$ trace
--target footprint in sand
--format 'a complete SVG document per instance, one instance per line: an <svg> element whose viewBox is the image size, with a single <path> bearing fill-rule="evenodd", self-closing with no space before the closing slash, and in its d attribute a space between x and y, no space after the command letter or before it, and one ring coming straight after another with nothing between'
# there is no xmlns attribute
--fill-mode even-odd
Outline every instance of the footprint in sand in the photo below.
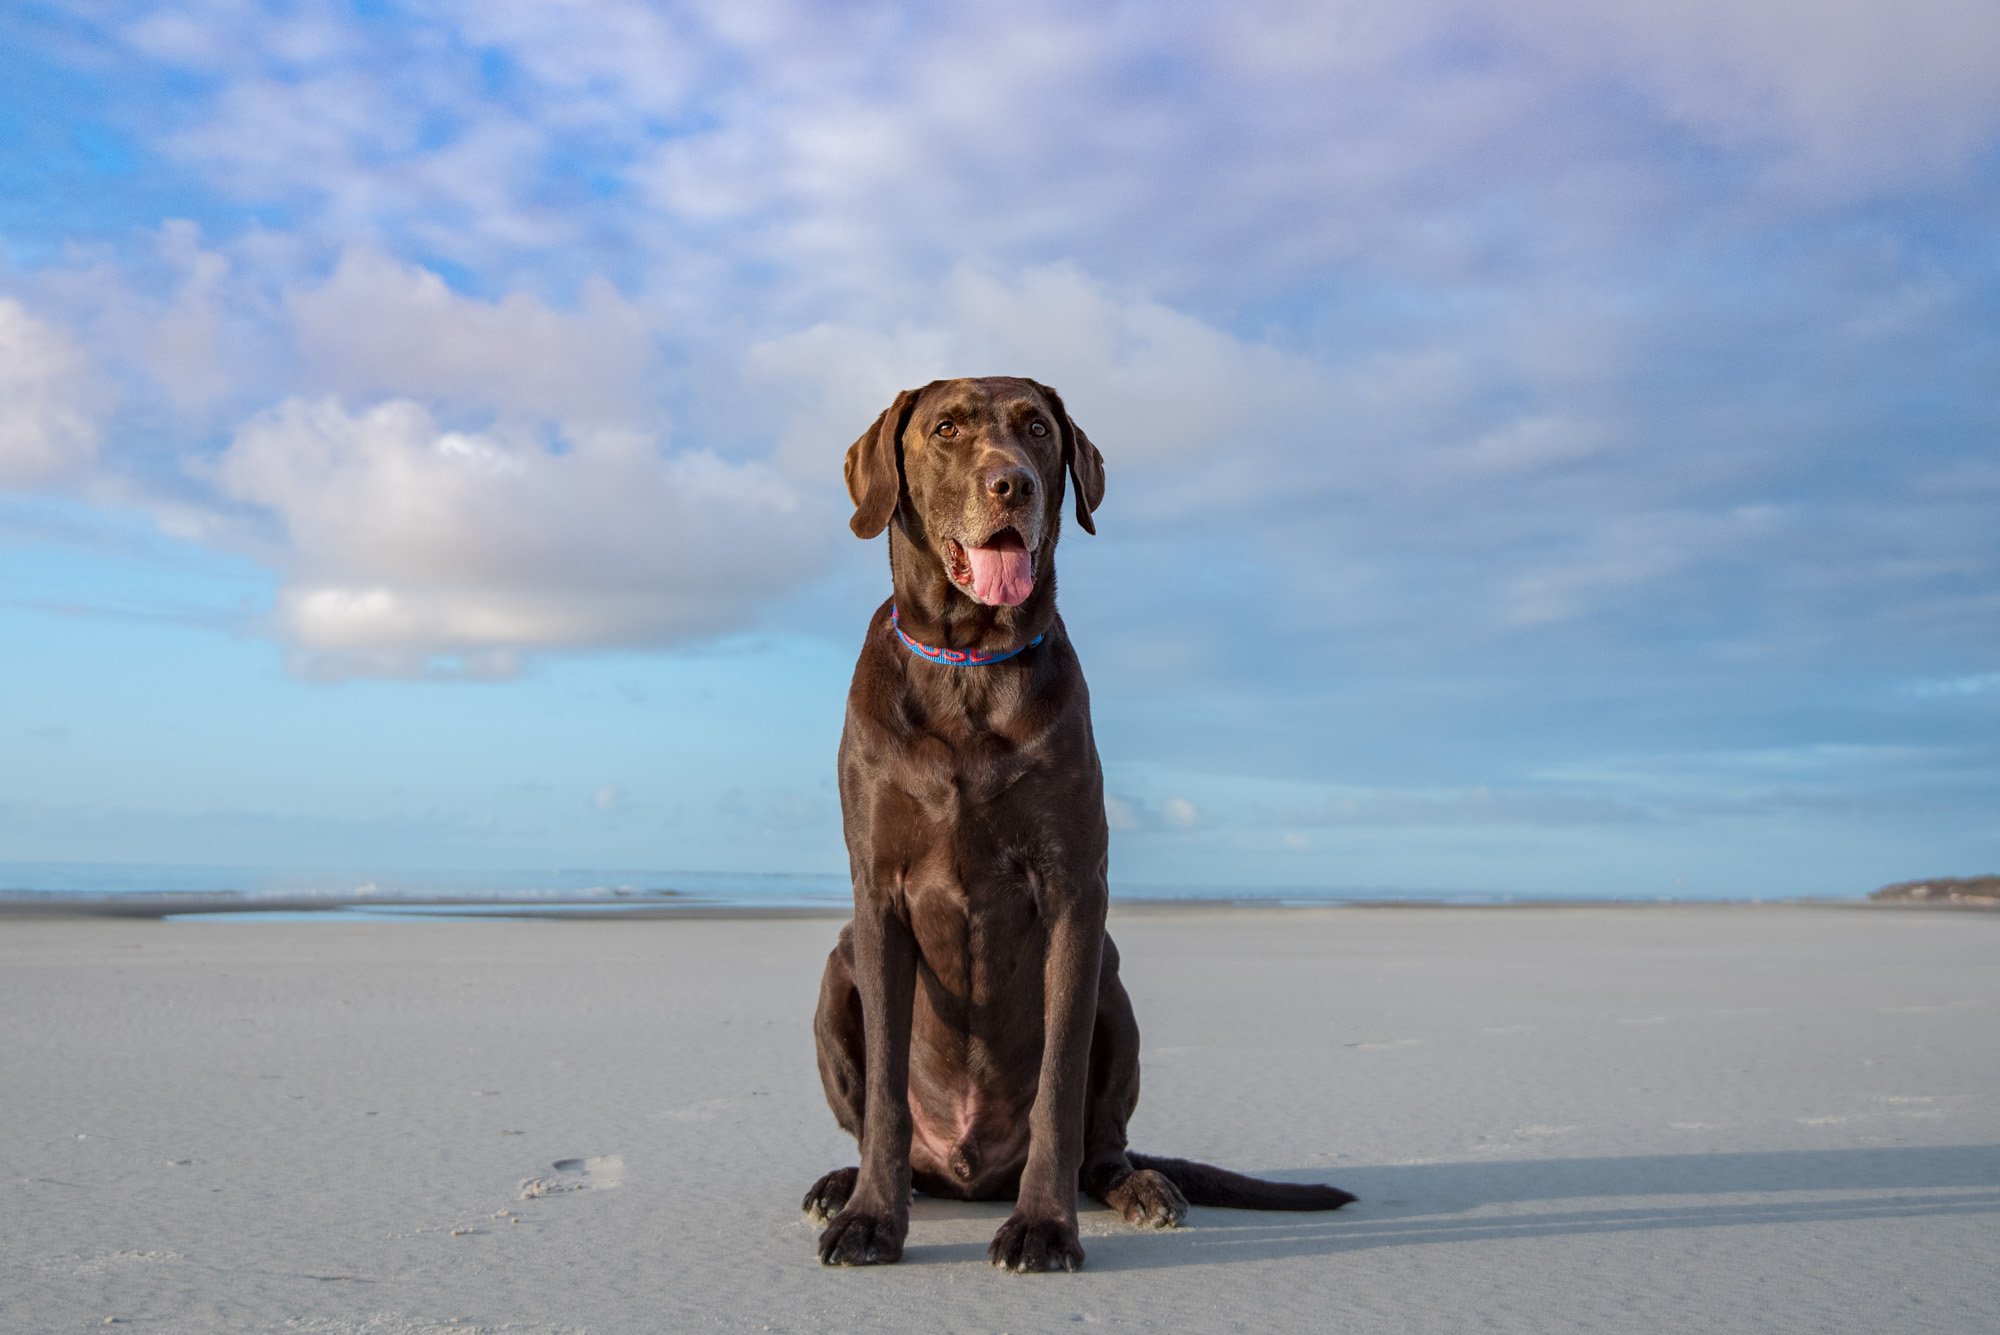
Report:
<svg viewBox="0 0 2000 1335"><path fill-rule="evenodd" d="M623 1168L622 1158L615 1155L558 1159L552 1165L553 1173L524 1180L520 1187L519 1200L530 1200L545 1196L578 1190L612 1188L620 1184Z"/></svg>

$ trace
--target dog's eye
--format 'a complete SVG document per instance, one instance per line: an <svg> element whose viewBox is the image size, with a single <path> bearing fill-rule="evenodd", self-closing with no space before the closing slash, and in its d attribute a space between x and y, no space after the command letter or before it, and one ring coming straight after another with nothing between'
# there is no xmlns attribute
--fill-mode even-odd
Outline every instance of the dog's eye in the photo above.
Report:
<svg viewBox="0 0 2000 1335"><path fill-rule="evenodd" d="M957 435L957 428L954 423L947 420L939 423L935 429L935 434L941 438L950 439Z"/></svg>
<svg viewBox="0 0 2000 1335"><path fill-rule="evenodd" d="M1035 419L1030 422L1028 429L1031 435L1038 437L1047 437L1049 430L1047 424L1040 419Z"/></svg>

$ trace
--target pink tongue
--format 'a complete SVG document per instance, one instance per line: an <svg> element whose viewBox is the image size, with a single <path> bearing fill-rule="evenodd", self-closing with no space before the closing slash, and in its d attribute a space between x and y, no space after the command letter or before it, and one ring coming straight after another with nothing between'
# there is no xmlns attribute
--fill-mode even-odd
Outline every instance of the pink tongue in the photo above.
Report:
<svg viewBox="0 0 2000 1335"><path fill-rule="evenodd" d="M1034 580L1030 556L1020 536L1008 530L987 546L967 546L966 553L971 565L973 594L980 602L990 605L1016 606L1025 601L1033 591Z"/></svg>

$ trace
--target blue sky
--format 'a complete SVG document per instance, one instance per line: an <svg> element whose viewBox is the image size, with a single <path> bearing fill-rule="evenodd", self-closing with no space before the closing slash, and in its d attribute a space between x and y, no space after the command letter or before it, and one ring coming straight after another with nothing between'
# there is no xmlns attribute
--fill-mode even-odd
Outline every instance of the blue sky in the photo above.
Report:
<svg viewBox="0 0 2000 1335"><path fill-rule="evenodd" d="M848 667L887 561L846 533L840 453L899 388L949 374L1023 373L1057 385L1108 461L1099 537L1069 535L1061 602L1090 674L1111 795L1115 883L1618 894L1857 893L1894 878L2000 869L2000 11L1985 3L1429 0L1403 5L1009 6L183 2L11 6L0 29L0 859L316 868L634 867L834 872L844 865L831 770Z"/></svg>

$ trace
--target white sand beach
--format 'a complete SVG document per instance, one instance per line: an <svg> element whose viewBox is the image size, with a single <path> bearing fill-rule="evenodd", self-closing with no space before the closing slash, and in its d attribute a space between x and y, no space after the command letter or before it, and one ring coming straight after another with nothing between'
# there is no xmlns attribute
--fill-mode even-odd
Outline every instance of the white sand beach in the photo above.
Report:
<svg viewBox="0 0 2000 1335"><path fill-rule="evenodd" d="M855 1157L822 1103L808 1030L820 964L838 924L830 918L524 922L258 922L6 921L0 936L0 1329L191 1331L1137 1330L1970 1332L2000 1330L2000 913L1847 908L1681 906L1549 909L1117 909L1112 920L1146 1042L1134 1147L1350 1188L1362 1202L1336 1214L1285 1216L1196 1209L1178 1233L1137 1233L1086 1200L1082 1274L1013 1277L990 1269L983 1250L1006 1207L917 1201L905 1263L875 1270L822 1269L797 1201L814 1177Z"/></svg>

